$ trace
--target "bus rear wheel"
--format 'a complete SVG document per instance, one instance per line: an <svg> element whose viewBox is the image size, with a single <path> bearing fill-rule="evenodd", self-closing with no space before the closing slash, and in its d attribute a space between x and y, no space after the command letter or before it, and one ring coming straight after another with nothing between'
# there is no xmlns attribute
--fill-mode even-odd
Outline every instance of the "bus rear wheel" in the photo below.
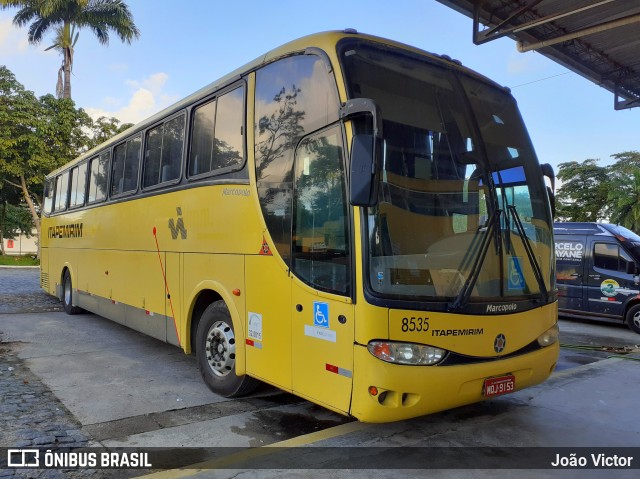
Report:
<svg viewBox="0 0 640 479"><path fill-rule="evenodd" d="M234 397L247 394L255 389L259 383L255 379L245 375L238 376L235 369L236 357L236 342L233 325L229 312L224 302L220 300L213 303L205 309L199 322L196 335L196 353L199 369L204 381L212 391L225 397Z"/></svg>
<svg viewBox="0 0 640 479"><path fill-rule="evenodd" d="M73 305L73 291L72 282L69 270L65 270L63 278L63 289L62 300L64 309L67 314L71 315L78 314L84 311L81 308Z"/></svg>
<svg viewBox="0 0 640 479"><path fill-rule="evenodd" d="M626 322L630 329L636 333L640 334L640 304L636 304L630 308L627 312L626 317Z"/></svg>

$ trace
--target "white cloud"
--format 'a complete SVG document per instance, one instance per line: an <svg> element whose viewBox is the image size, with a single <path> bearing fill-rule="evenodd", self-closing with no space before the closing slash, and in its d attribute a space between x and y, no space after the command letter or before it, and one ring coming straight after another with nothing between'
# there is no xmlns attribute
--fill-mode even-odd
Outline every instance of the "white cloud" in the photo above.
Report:
<svg viewBox="0 0 640 479"><path fill-rule="evenodd" d="M26 35L23 35L20 39L17 44L17 50L19 53L23 53L28 51L30 46ZM52 54L56 52L53 52L49 54Z"/></svg>
<svg viewBox="0 0 640 479"><path fill-rule="evenodd" d="M17 53L25 51L28 45L26 38L26 32L24 34L12 24L12 18L4 18L0 20L0 54L4 55L13 55Z"/></svg>
<svg viewBox="0 0 640 479"><path fill-rule="evenodd" d="M12 28L12 23L10 19L4 19L0 20L0 46L4 45L9 35Z"/></svg>
<svg viewBox="0 0 640 479"><path fill-rule="evenodd" d="M103 104L109 109L88 107L84 109L92 118L96 119L102 116L109 117L114 117L118 119L123 123L137 123L151 116L166 107L175 102L177 98L164 92L163 90L169 77L166 73L158 72L142 80L129 80L126 82L132 91L131 96L126 105L122 106L123 102L113 97L108 97L103 100Z"/></svg>
<svg viewBox="0 0 640 479"><path fill-rule="evenodd" d="M45 52L45 48L42 44L35 46L29 45L27 37L28 35L28 27L19 28L13 25L13 17L3 17L0 17L0 55L4 56L17 55L23 55L33 53L40 55L47 55L58 54L54 51Z"/></svg>
<svg viewBox="0 0 640 479"><path fill-rule="evenodd" d="M128 80L127 83L130 86L135 89L146 89L150 91L154 94L159 94L164 86L168 78L168 74L161 72L153 74L147 78L141 81L133 80Z"/></svg>

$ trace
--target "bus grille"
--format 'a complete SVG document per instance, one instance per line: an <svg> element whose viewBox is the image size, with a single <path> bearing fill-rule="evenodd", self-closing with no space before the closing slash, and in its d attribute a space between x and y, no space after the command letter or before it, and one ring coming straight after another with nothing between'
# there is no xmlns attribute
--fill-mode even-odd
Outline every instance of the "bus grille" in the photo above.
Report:
<svg viewBox="0 0 640 479"><path fill-rule="evenodd" d="M40 284L41 288L48 291L49 285L49 274L47 273L41 273L40 280Z"/></svg>

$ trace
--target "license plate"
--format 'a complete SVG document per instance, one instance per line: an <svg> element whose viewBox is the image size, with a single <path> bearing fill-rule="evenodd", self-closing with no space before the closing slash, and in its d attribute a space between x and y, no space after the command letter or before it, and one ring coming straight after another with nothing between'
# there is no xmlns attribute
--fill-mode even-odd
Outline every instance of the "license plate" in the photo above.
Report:
<svg viewBox="0 0 640 479"><path fill-rule="evenodd" d="M492 397L513 392L515 389L515 376L511 375L504 376L485 379L483 391L485 397Z"/></svg>

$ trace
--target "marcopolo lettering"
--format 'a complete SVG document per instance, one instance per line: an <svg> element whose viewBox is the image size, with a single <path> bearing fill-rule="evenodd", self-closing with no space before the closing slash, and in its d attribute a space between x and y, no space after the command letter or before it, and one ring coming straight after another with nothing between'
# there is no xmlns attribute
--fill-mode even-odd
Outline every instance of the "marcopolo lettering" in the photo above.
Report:
<svg viewBox="0 0 640 479"><path fill-rule="evenodd" d="M73 224L54 226L48 228L48 238L83 238L83 223L76 223Z"/></svg>
<svg viewBox="0 0 640 479"><path fill-rule="evenodd" d="M517 304L515 303L510 303L508 304L488 304L486 310L487 313L496 313L516 311L517 309Z"/></svg>
<svg viewBox="0 0 640 479"><path fill-rule="evenodd" d="M250 196L250 191L249 189L239 188L225 188L223 191L223 196L241 196L246 197Z"/></svg>

